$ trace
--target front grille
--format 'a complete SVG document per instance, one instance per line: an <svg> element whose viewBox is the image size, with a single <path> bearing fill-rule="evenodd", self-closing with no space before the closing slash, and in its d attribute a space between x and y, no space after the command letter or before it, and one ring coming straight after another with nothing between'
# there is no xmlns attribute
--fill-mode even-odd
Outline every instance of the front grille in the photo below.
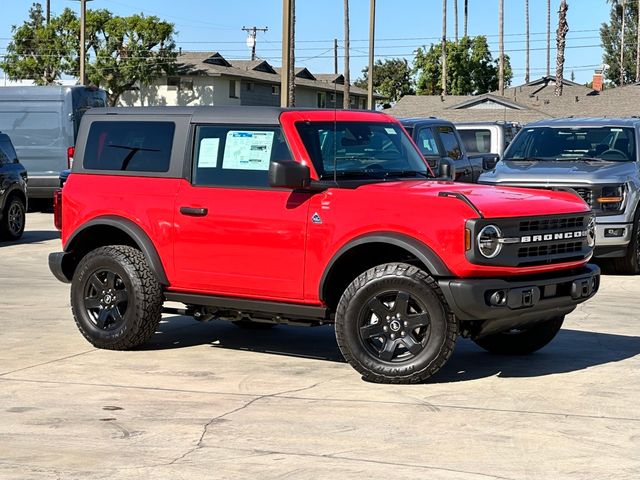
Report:
<svg viewBox="0 0 640 480"><path fill-rule="evenodd" d="M519 248L518 253L518 258L527 258L563 254L569 254L582 252L583 242L568 242L566 243L559 243L547 245L531 246Z"/></svg>
<svg viewBox="0 0 640 480"><path fill-rule="evenodd" d="M559 231L577 229L586 228L588 224L585 222L588 217L582 216L575 216L577 217L559 218L551 218L536 220L520 221L520 232L546 232L550 230L555 230Z"/></svg>

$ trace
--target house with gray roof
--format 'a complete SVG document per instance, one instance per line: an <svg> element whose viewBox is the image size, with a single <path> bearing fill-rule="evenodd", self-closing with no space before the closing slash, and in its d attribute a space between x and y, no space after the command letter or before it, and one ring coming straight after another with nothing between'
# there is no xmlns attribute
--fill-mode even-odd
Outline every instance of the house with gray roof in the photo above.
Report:
<svg viewBox="0 0 640 480"><path fill-rule="evenodd" d="M556 77L551 76L540 78L525 84L508 88L503 97L496 92L474 96L424 96L416 95L403 97L388 113L398 117L423 117L434 116L456 122L493 122L497 121L516 122L523 124L550 118L575 117L628 117L640 115L640 83L598 91L568 80L563 80L563 96L555 96Z"/></svg>
<svg viewBox="0 0 640 480"><path fill-rule="evenodd" d="M216 105L280 106L280 69L272 66L266 61L227 60L218 52L185 52L178 56L176 73L172 76L161 77L148 85L139 85L122 95L120 101L120 106L153 106L164 105L181 106ZM314 74L303 66L295 69L296 107L319 108L342 108L345 84L343 75L337 74ZM367 109L367 91L351 85L350 96L352 108ZM380 100L385 97L375 96Z"/></svg>

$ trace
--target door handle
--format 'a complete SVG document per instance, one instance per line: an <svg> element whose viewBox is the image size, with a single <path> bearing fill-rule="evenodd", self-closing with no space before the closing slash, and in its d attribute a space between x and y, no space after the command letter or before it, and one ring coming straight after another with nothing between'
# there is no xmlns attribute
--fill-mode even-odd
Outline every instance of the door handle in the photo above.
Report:
<svg viewBox="0 0 640 480"><path fill-rule="evenodd" d="M208 209L206 208L190 207L182 206L184 207L180 207L180 213L187 216L202 217L207 215L208 213Z"/></svg>

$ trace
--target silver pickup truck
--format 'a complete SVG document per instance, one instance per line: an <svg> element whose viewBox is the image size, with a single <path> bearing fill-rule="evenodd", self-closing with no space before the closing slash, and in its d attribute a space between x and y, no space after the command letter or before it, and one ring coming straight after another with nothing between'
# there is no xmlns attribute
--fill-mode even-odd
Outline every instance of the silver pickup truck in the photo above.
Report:
<svg viewBox="0 0 640 480"><path fill-rule="evenodd" d="M482 174L478 183L553 189L572 189L591 207L596 215L597 231L595 257L612 258L617 273L636 274L640 273L640 177L640 160L638 149L640 130L640 118L615 119L607 118L568 118L541 121L529 124L517 135L494 170Z"/></svg>

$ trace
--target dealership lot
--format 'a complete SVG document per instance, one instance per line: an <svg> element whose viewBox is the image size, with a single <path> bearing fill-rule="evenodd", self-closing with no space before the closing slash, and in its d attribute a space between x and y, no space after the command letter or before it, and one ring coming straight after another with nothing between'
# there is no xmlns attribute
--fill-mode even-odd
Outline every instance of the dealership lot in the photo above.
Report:
<svg viewBox="0 0 640 480"><path fill-rule="evenodd" d="M565 321L565 328L549 347L527 358L492 357L467 340L460 340L452 359L429 384L412 386L375 385L363 382L355 371L342 361L331 328L278 327L270 331L245 331L220 321L201 325L186 317L166 316L159 331L145 348L131 353L94 350L77 331L70 313L68 287L56 281L47 268L47 254L61 247L49 214L29 213L26 233L20 242L0 244L0 479L190 478L207 475L211 478L357 478L520 479L525 478L632 479L640 469L640 278L604 275L600 294L592 301L582 305Z"/></svg>

